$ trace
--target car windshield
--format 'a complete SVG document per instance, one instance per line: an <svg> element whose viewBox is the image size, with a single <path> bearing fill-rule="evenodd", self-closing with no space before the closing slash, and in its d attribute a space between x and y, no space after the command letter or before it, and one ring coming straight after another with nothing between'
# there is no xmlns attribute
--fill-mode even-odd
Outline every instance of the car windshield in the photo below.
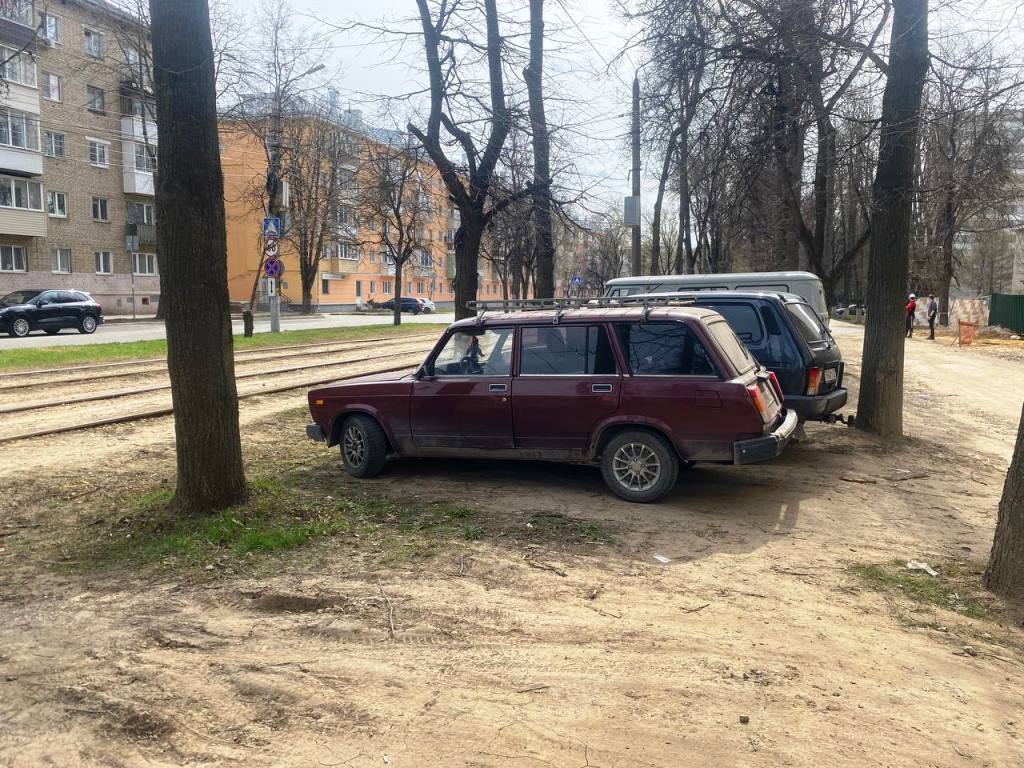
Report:
<svg viewBox="0 0 1024 768"><path fill-rule="evenodd" d="M829 331L825 328L816 312L807 304L799 302L785 304L789 314L803 339L811 345L827 343L831 338Z"/></svg>
<svg viewBox="0 0 1024 768"><path fill-rule="evenodd" d="M24 304L39 295L40 291L26 290L12 292L0 299L0 306L9 307Z"/></svg>
<svg viewBox="0 0 1024 768"><path fill-rule="evenodd" d="M727 322L723 320L707 323L708 329L715 338L722 350L740 374L746 373L756 365L754 359Z"/></svg>

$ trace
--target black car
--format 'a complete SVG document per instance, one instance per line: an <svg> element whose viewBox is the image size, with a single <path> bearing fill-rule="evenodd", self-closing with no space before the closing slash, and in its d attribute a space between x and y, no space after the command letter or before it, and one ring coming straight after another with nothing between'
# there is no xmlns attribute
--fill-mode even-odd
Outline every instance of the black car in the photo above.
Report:
<svg viewBox="0 0 1024 768"><path fill-rule="evenodd" d="M415 314L419 314L424 311L424 306L422 300L412 297L401 297L401 312L411 312ZM377 308L393 311L395 306L395 301L393 298L377 304Z"/></svg>
<svg viewBox="0 0 1024 768"><path fill-rule="evenodd" d="M802 298L793 294L731 291L705 291L649 295L662 298L667 295L692 300L695 305L714 309L724 317L758 362L775 373L785 398L786 407L796 411L802 421L825 418L844 406L849 394L843 386L844 363L838 345L813 308ZM630 300L642 300L643 296L631 296Z"/></svg>
<svg viewBox="0 0 1024 768"><path fill-rule="evenodd" d="M34 330L41 330L53 335L66 328L73 328L84 334L92 334L103 321L102 308L91 296L83 292L72 290L29 290L14 291L0 299L0 333L5 331L12 337L24 337Z"/></svg>

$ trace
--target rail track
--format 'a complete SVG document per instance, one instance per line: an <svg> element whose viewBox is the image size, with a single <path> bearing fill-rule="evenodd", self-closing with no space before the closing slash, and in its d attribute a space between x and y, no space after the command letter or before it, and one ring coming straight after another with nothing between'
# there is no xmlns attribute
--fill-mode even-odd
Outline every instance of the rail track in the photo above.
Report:
<svg viewBox="0 0 1024 768"><path fill-rule="evenodd" d="M303 345L304 352L293 352L297 347L262 348L257 352L286 351L283 355L248 357L247 362L266 364L282 358L298 364L237 374L240 401L302 389L373 373L407 370L419 364L436 339L436 334L416 334L409 337L385 337L361 340L344 346L345 356L341 359L324 360L320 355L336 351L339 345ZM168 382L129 388L75 394L37 402L15 402L0 406L0 444L40 437L164 417L173 413ZM91 366L78 366L73 368L51 369L40 374L87 369ZM390 341L385 354L369 354L370 350L382 350L381 341ZM147 370L144 375L161 374L166 379L166 366L161 370ZM60 380L36 381L37 386L56 384ZM317 358L304 364L295 358ZM123 371L125 378L139 374ZM12 392L11 396L21 399L21 395ZM9 391L23 387L8 387ZM0 386L0 397L5 393ZM140 361L130 361L138 366Z"/></svg>

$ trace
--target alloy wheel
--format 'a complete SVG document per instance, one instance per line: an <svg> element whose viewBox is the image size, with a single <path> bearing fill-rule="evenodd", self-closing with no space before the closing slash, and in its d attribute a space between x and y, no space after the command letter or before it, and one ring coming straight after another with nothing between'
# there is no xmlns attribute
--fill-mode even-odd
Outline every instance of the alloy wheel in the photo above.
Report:
<svg viewBox="0 0 1024 768"><path fill-rule="evenodd" d="M633 491L646 491L657 483L661 475L661 463L655 451L649 446L639 442L631 442L623 445L617 450L613 458L613 471L618 482L624 487Z"/></svg>
<svg viewBox="0 0 1024 768"><path fill-rule="evenodd" d="M343 449L346 461L351 465L355 467L361 466L365 459L366 455L366 445L365 438L361 430L356 425L351 425L345 430L343 442Z"/></svg>

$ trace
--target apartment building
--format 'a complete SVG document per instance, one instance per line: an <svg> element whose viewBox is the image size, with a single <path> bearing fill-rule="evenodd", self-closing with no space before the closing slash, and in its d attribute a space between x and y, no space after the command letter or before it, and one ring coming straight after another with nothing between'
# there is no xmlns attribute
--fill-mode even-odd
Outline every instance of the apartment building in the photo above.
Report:
<svg viewBox="0 0 1024 768"><path fill-rule="evenodd" d="M145 56L146 33L131 16L99 0L61 0L44 3L25 0L6 0L0 4L0 59L8 61L3 74L8 88L0 93L0 295L22 288L71 288L91 293L109 314L153 314L159 302L154 205L157 136Z"/></svg>
<svg viewBox="0 0 1024 768"><path fill-rule="evenodd" d="M454 235L459 225L458 213L448 200L447 192L434 167L425 161L420 167L425 192L431 197L430 216L422 223L420 241L423 246L404 268L402 276L396 276L394 263L382 247L371 215L359 210L357 148L352 163L346 169L348 188L343 191L342 217L334 236L326 242L312 294L312 307L321 311L349 310L371 301L382 302L394 296L396 279L403 279L402 295L429 298L441 308L453 304L455 268ZM255 285L258 305L266 303L266 281L256 275L261 259L259 238L264 214L255 191L262 185L267 173L266 153L250 129L231 120L221 123L221 156L225 185L229 294L233 302L248 304ZM367 124L357 110L338 110L332 118L356 148L366 142L382 142L395 135ZM285 268L279 288L286 307L300 307L302 300L298 258L287 242L282 243L280 256ZM493 267L481 259L479 298L501 297L501 284Z"/></svg>

